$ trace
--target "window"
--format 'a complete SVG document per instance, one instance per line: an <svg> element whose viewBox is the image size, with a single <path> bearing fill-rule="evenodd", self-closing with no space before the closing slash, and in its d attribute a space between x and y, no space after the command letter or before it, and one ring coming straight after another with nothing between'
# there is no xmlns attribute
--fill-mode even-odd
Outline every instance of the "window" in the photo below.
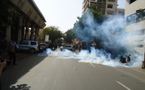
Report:
<svg viewBox="0 0 145 90"><path fill-rule="evenodd" d="M110 15L114 15L114 11L107 11L107 14Z"/></svg>
<svg viewBox="0 0 145 90"><path fill-rule="evenodd" d="M36 45L36 42L31 42L31 45Z"/></svg>
<svg viewBox="0 0 145 90"><path fill-rule="evenodd" d="M138 10L136 11L137 17L137 22L144 20L145 20L145 9L140 9L142 10Z"/></svg>
<svg viewBox="0 0 145 90"><path fill-rule="evenodd" d="M124 11L119 11L118 14L124 15Z"/></svg>
<svg viewBox="0 0 145 90"><path fill-rule="evenodd" d="M112 4L108 4L107 7L108 8L113 8L113 5Z"/></svg>
<svg viewBox="0 0 145 90"><path fill-rule="evenodd" d="M130 0L129 4L130 2L130 4L134 2L135 1L137 0Z"/></svg>
<svg viewBox="0 0 145 90"><path fill-rule="evenodd" d="M144 35L145 31L145 29L140 29L142 30L137 30L132 33L136 33L136 35ZM140 41L142 40L137 40Z"/></svg>
<svg viewBox="0 0 145 90"><path fill-rule="evenodd" d="M128 16L127 18L126 16L126 23L129 24L136 23L134 22L139 22L145 20L145 9L139 9L141 10L137 10L136 13L133 14Z"/></svg>
<svg viewBox="0 0 145 90"><path fill-rule="evenodd" d="M28 45L30 43L27 41L22 41L20 44Z"/></svg>
<svg viewBox="0 0 145 90"><path fill-rule="evenodd" d="M127 17L126 18L126 23L127 25L130 24L137 22L136 21L137 16L135 12L134 14L130 15Z"/></svg>
<svg viewBox="0 0 145 90"><path fill-rule="evenodd" d="M101 9L105 9L106 7L106 5L105 4L101 4L100 7Z"/></svg>
<svg viewBox="0 0 145 90"><path fill-rule="evenodd" d="M135 47L143 47L143 45L135 45Z"/></svg>

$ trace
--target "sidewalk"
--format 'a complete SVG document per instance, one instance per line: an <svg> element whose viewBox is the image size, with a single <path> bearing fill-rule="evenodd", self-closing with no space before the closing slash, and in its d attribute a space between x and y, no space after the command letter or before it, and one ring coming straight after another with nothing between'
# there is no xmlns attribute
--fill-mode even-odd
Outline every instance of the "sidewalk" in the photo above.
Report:
<svg viewBox="0 0 145 90"><path fill-rule="evenodd" d="M18 61L28 57L34 54L26 53L16 53L16 60Z"/></svg>
<svg viewBox="0 0 145 90"><path fill-rule="evenodd" d="M27 53L17 52L16 53L16 61L18 61L30 56L34 54ZM6 54L5 52L2 56L7 59L9 59L9 56L8 51Z"/></svg>

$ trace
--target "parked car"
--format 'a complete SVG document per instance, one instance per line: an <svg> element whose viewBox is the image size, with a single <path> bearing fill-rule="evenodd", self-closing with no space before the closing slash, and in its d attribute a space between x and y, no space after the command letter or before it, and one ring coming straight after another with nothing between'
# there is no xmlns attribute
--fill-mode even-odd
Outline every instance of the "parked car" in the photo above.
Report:
<svg viewBox="0 0 145 90"><path fill-rule="evenodd" d="M37 53L35 52L39 51L40 47L39 48L39 43L36 41L26 40L24 40L18 44L17 52L18 51L27 51L31 53Z"/></svg>
<svg viewBox="0 0 145 90"><path fill-rule="evenodd" d="M40 43L40 48L44 50L48 48L48 44L44 43Z"/></svg>
<svg viewBox="0 0 145 90"><path fill-rule="evenodd" d="M63 47L59 49L62 51L66 49L69 50L74 51L74 46L72 45L65 45L67 46L63 46Z"/></svg>

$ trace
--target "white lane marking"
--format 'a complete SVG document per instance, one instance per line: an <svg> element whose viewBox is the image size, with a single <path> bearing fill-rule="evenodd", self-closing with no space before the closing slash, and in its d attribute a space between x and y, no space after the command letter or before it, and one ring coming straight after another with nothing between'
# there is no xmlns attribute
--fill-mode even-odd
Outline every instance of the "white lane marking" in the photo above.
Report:
<svg viewBox="0 0 145 90"><path fill-rule="evenodd" d="M132 90L120 82L118 81L116 81L116 82L128 90Z"/></svg>
<svg viewBox="0 0 145 90"><path fill-rule="evenodd" d="M97 67L91 63L89 64L92 65L93 67Z"/></svg>

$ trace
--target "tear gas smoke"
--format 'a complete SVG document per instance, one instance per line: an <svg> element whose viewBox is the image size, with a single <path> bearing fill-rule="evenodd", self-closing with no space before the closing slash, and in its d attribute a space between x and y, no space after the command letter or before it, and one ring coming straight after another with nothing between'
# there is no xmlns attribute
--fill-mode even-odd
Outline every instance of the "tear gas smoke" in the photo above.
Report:
<svg viewBox="0 0 145 90"><path fill-rule="evenodd" d="M143 61L143 56L138 53L133 49L133 45L131 43L133 40L129 37L135 36L141 34L139 33L134 32L130 33L126 32L125 27L125 18L123 16L119 15L114 16L110 18L109 18L102 23L101 24L94 20L94 18L91 12L89 11L83 15L81 19L78 20L80 21L75 24L73 29L77 37L78 38L83 41L87 44L89 44L93 42L96 42L97 46L97 48L101 48L96 50L101 52L105 52L110 54L99 54L101 56L100 60L96 59L99 61L102 60L104 61L104 59L103 57L105 57L105 59L107 59L106 61L110 60L114 62L116 62L116 57L118 57L120 55L125 56L130 54L132 58L132 61L136 61L140 63L141 64L142 59ZM107 55L111 56L108 58L106 58ZM138 25L137 27L139 27ZM111 60L112 59L114 60Z"/></svg>
<svg viewBox="0 0 145 90"><path fill-rule="evenodd" d="M54 56L60 59L75 59L79 61L77 62L87 63L91 63L104 65L114 67L141 67L142 57L141 55L134 54L138 56L133 56L137 58L132 58L131 56L132 61L128 64L127 65L122 63L120 63L118 58L113 59L111 58L111 54L106 52L107 51L103 50L96 49L93 47L91 47L91 52L90 52L87 50L82 50L78 53L76 53L72 51L67 50L63 51L57 50L59 51L52 51L49 49L45 51L41 54L37 54L40 56Z"/></svg>
<svg viewBox="0 0 145 90"><path fill-rule="evenodd" d="M38 54L38 56L47 56L53 52L52 50L48 48L49 49L47 49L41 53Z"/></svg>
<svg viewBox="0 0 145 90"><path fill-rule="evenodd" d="M82 40L88 44L92 43L92 42L96 41L97 46L102 46L101 47L101 49L97 49L93 48L90 49L91 53L87 50L81 50L78 54L67 50L63 51L65 52L59 51L51 52L50 56L51 55L59 57L57 58L68 59L79 59L78 63L79 62L92 63L101 64L114 67L120 66L129 67L141 67L142 62L143 58L143 55L140 54L135 51L134 50L132 44L129 42L133 42L132 41L129 37L133 35L137 35L139 33L127 33L125 30L125 19L121 16L118 15L114 17L109 18L106 20L101 24L97 23L97 21L95 21L91 13L89 12L88 12L80 19L81 21L75 24L73 29L78 39ZM131 62L127 65L120 63L119 60L118 56L121 55L126 56L124 55L128 55L129 53L131 56ZM98 44L99 41L99 45Z"/></svg>
<svg viewBox="0 0 145 90"><path fill-rule="evenodd" d="M123 17L118 15L119 16L116 16L109 18L101 24L97 23L97 21L95 21L91 13L89 12L88 12L81 18L80 22L82 26L81 26L78 24L79 23L75 24L73 29L77 37L78 38L85 42L85 43L90 44L93 42L97 42L97 46L99 46L105 50L111 53L112 56L115 57L118 55L122 54L126 54L130 53L131 49L132 49L130 45L126 42L128 42L127 39L129 35L125 32L125 21Z"/></svg>

